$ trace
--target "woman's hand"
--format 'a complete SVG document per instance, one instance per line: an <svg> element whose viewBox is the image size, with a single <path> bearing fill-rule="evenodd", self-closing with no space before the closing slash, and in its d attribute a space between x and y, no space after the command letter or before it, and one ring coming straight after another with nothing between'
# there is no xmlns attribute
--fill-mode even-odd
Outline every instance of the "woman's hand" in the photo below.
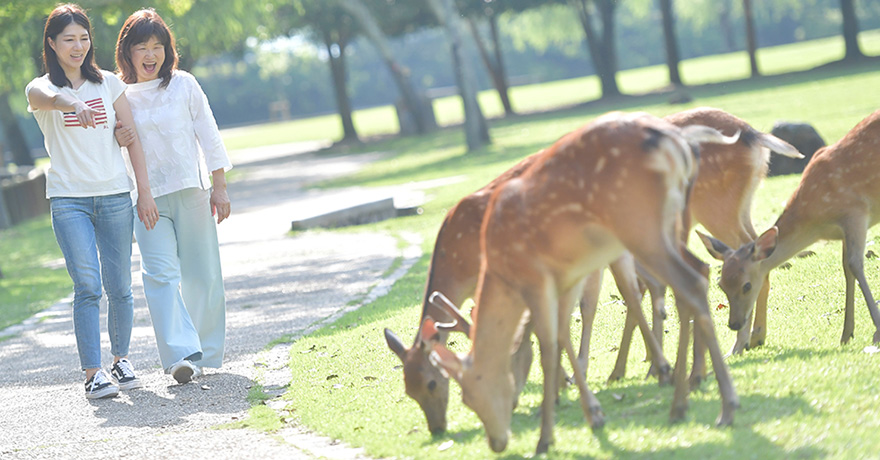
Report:
<svg viewBox="0 0 880 460"><path fill-rule="evenodd" d="M130 145L135 139L136 134L135 129L131 126L124 126L121 121L117 121L115 127L114 133L118 143L122 147L126 147Z"/></svg>
<svg viewBox="0 0 880 460"><path fill-rule="evenodd" d="M225 184L215 184L211 192L210 203L212 211L212 215L216 215L218 224L227 218L228 218L231 212L231 204L226 189Z"/></svg>
<svg viewBox="0 0 880 460"><path fill-rule="evenodd" d="M93 109L83 102L78 100L73 103L74 111L77 119L82 127L85 128L89 127L96 128L95 118L99 115L105 113Z"/></svg>
<svg viewBox="0 0 880 460"><path fill-rule="evenodd" d="M140 222L143 222L147 230L152 230L155 226L159 218L159 214L157 206L152 196L149 194L140 193L137 200L137 211Z"/></svg>

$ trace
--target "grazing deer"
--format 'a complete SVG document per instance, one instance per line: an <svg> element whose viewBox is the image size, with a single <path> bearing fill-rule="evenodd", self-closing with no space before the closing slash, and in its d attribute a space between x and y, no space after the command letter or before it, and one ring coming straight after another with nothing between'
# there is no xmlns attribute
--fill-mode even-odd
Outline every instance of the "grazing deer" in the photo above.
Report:
<svg viewBox="0 0 880 460"><path fill-rule="evenodd" d="M523 323L530 321L539 340L544 381L541 432L536 451L545 453L552 441L560 349L564 347L572 366L587 421L594 429L604 423L601 407L587 386L574 354L568 330L571 306L581 293L584 277L608 264L629 250L647 270L674 289L681 325L678 360L674 375L676 387L670 418L681 419L687 411L686 348L689 341L689 319L694 318L696 336L709 350L722 399L722 410L717 423L724 425L732 423L738 400L716 339L706 297L707 281L685 261L687 249L680 245L675 229L684 206L687 183L696 165L688 141L726 140L717 130L694 126L681 129L650 115L611 113L558 140L518 177L500 184L491 196L481 229L481 265L476 294L476 314L470 330L471 350L460 357L439 341L433 342L432 360L460 383L464 403L477 413L485 428L490 446L496 453L504 450L508 441L514 388L510 352L522 338ZM421 337L435 337L434 321L425 321Z"/></svg>
<svg viewBox="0 0 880 460"><path fill-rule="evenodd" d="M501 184L517 177L537 160L540 152L526 158L476 192L465 197L449 210L438 232L429 269L419 325L423 324L427 316L441 322L455 322L457 330L468 334L469 325L456 308L446 309L450 305L460 305L474 293L480 269L480 255L479 238L480 228L491 193ZM402 361L406 393L417 402L424 413L431 433L445 432L448 401L448 378L429 362L430 345L423 339L420 328L411 347L407 347L392 331L386 328L384 334L388 346ZM649 328L640 310L640 296L635 286L634 269L622 258L609 265L628 308L638 309L632 324L638 324L649 349L653 351L653 367L658 369L658 379L664 384L670 380L670 366L663 356L660 344L651 338ZM532 358L531 341L523 340L513 354L516 396L520 393L526 381ZM594 313L596 301L582 303L584 334L588 342L592 315L586 311ZM598 297L598 287L593 288L594 283L601 283L601 271L597 271L588 280L585 292L595 290ZM441 328L433 339L446 343L448 329ZM431 296L435 291L443 294L440 299ZM443 302L439 307L437 301Z"/></svg>
<svg viewBox="0 0 880 460"><path fill-rule="evenodd" d="M794 146L772 135L758 131L744 121L720 109L701 107L665 116L665 120L680 127L695 125L710 126L729 136L740 131L739 140L732 144L705 144L700 146L699 170L686 209L682 237L685 244L693 223L700 223L714 236L729 246L738 247L754 240L757 236L751 221L751 209L754 192L766 176L771 151L790 158L804 157ZM751 317L746 320L748 324L739 330L730 354L739 354L745 349L761 346L765 338L767 300L770 287L768 276L758 294L753 327L750 334ZM662 323L665 316L664 296L666 288L641 271L640 275L651 293L654 314L653 329L662 346ZM624 377L628 347L637 319L628 311L627 321L616 364L610 378L617 379ZM697 361L691 383L696 385L704 376L704 367ZM580 353L585 353L583 340Z"/></svg>
<svg viewBox="0 0 880 460"><path fill-rule="evenodd" d="M720 285L728 297L730 305L729 327L736 331L746 326L756 299L771 270L820 239L843 239L843 265L846 283L846 299L844 324L841 342L846 343L853 337L854 281L858 281L876 330L873 337L874 344L880 342L880 313L865 278L863 264L867 229L880 221L880 137L880 111L875 111L857 125L838 142L817 151L805 169L800 182L774 226L752 241L747 242L735 250L715 238L700 234L701 240L712 255L723 262Z"/></svg>

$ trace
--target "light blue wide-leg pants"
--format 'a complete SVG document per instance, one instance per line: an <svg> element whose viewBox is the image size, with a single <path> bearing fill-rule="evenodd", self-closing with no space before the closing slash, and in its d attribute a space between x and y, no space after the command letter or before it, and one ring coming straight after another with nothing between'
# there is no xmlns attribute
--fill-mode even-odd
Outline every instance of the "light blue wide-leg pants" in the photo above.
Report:
<svg viewBox="0 0 880 460"><path fill-rule="evenodd" d="M189 359L199 366L217 368L222 366L225 341L225 299L216 227L210 208L209 192L196 188L190 188L155 198L161 216L155 228L149 232L134 214L135 232L142 258L142 272L144 289L151 316L162 366L167 372L170 366L182 359Z"/></svg>

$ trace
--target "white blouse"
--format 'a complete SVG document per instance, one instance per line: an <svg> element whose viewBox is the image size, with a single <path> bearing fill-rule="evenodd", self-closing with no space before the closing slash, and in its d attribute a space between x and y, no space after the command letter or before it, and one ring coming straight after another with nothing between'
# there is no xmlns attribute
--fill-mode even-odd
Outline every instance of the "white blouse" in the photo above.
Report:
<svg viewBox="0 0 880 460"><path fill-rule="evenodd" d="M142 143L153 197L158 197L187 188L197 187L205 190L210 189L209 172L220 169L228 171L232 166L207 99L195 77L185 71L175 70L167 88L160 88L161 79L128 85L126 94L131 106L135 126Z"/></svg>

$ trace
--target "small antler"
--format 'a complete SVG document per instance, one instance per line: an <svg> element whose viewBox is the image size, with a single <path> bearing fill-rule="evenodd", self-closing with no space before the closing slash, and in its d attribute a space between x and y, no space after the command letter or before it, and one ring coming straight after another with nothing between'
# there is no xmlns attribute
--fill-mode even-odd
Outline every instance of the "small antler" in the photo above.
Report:
<svg viewBox="0 0 880 460"><path fill-rule="evenodd" d="M429 302L433 305L439 308L453 318L453 321L449 323L436 323L438 330L453 331L460 331L470 336L470 323L452 302L444 295L438 291L434 291L429 298Z"/></svg>

